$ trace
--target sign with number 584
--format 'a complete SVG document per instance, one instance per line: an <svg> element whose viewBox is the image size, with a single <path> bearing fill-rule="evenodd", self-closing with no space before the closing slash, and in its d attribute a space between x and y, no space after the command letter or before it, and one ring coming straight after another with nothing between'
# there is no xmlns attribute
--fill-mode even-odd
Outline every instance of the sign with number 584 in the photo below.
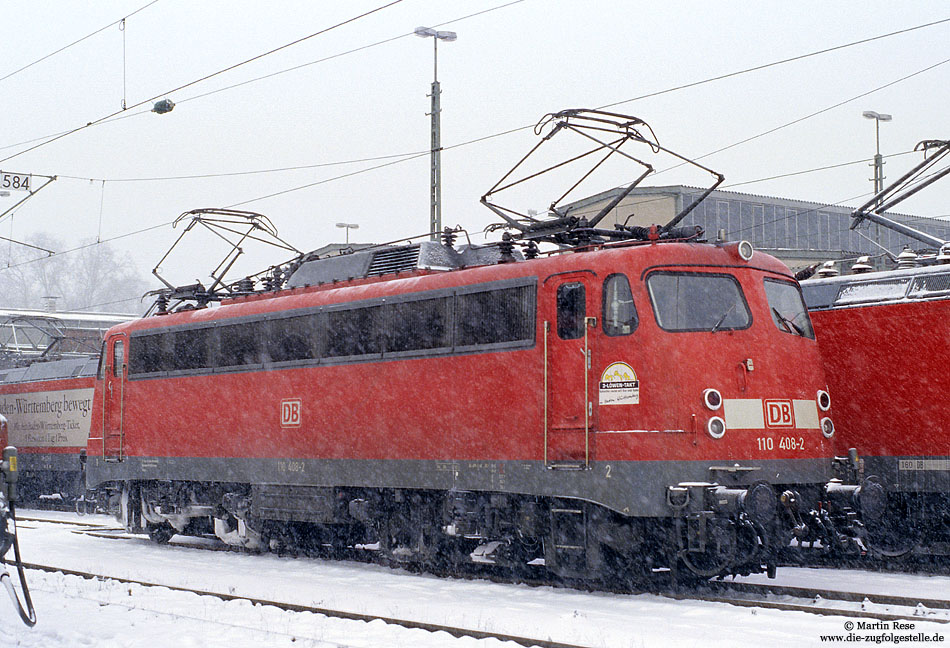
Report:
<svg viewBox="0 0 950 648"><path fill-rule="evenodd" d="M27 174L21 174L0 172L0 190L8 190L31 191L31 175Z"/></svg>

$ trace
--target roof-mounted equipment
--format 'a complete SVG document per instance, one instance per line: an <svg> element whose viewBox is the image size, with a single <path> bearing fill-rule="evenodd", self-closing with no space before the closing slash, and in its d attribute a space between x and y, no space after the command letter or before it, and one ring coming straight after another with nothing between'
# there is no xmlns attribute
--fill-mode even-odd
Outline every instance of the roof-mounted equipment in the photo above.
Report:
<svg viewBox="0 0 950 648"><path fill-rule="evenodd" d="M258 213L222 208L202 208L182 213L173 223L173 228L187 220L188 225L151 272L167 287L146 294L157 296L156 305L158 312L166 312L172 302L193 302L200 308L210 302L254 292L257 280L273 290L286 276L272 272L273 268L231 283L225 281L226 276L243 252L242 246L249 241L256 241L302 255L301 251L278 237L276 228L268 217ZM202 225L230 246L221 262L209 273L213 283L206 289L200 282L183 286L175 286L159 274L159 268L185 236L198 225Z"/></svg>
<svg viewBox="0 0 950 648"><path fill-rule="evenodd" d="M688 239L702 235L696 228L676 228L682 219L723 182L724 176L660 145L651 127L641 119L632 116L592 109L570 109L546 115L534 128L538 135L551 124L551 129L526 155L481 198L481 202L505 221L489 228L515 230L508 240L543 241L566 247L572 247L626 240ZM698 199L686 207L664 226L640 227L617 224L613 230L600 229L596 226L654 170L653 166L627 152L636 145L647 145L652 154L665 153L684 163L710 173L716 180ZM494 202L494 195L584 158L594 160L593 166L548 206L549 218L542 219L531 213L523 213ZM571 208L560 205L576 188L611 158L626 159L642 168L640 175L620 192L591 218L576 217L570 214ZM575 133L594 143L590 150L535 172L522 171L523 165L543 144L562 131Z"/></svg>

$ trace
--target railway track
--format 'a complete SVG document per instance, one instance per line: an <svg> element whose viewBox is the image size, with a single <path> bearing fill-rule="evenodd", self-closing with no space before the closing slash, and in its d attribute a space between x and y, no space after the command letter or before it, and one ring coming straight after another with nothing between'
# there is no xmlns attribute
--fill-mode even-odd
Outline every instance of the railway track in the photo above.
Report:
<svg viewBox="0 0 950 648"><path fill-rule="evenodd" d="M587 648L580 645L481 630L444 625L386 616L358 613L316 606L305 605L199 589L113 576L86 571L67 569L61 567L31 563L24 563L24 568L53 573L60 573L92 580L109 581L146 587L164 588L172 591L214 597L226 602L241 601L256 605L273 607L285 611L302 613L307 612L334 618L367 622L379 621L409 629L418 629L434 633L442 631L456 638L493 639L511 642L528 647L551 648Z"/></svg>
<svg viewBox="0 0 950 648"><path fill-rule="evenodd" d="M826 616L837 616L885 621L929 621L939 623L950 623L950 600L946 599L884 595L864 592L729 581L714 581L697 588L637 590L578 582L552 583L549 579L533 578L522 573L516 576L494 569L490 565L438 575L506 582L518 582L533 586L560 586L592 591L608 592L622 595L639 594L652 594L672 599L726 604L740 607L802 612ZM108 575L74 571L48 565L30 564L29 568L67 573L88 578L109 579L218 597L224 600L243 600L262 605L271 605L289 611L307 611L344 619L378 620L406 627L446 632L454 636L493 637L527 646L572 646L568 644L530 638L467 630L408 620L353 613L193 589L164 584L117 578ZM23 522L75 525L74 533L115 540L144 541L141 536L128 535L120 528L101 523L24 517ZM171 540L175 546L214 551L236 551L233 547L211 540L188 539L184 541ZM363 551L352 558L363 562L373 562L373 552Z"/></svg>
<svg viewBox="0 0 950 648"><path fill-rule="evenodd" d="M706 586L711 592L698 595L674 593L664 594L673 598L726 603L744 607L760 607L788 611L798 611L827 616L842 616L854 618L865 618L883 621L927 621L950 624L950 600L884 595L837 590L732 582L711 582ZM769 597L781 598L785 600L774 600Z"/></svg>

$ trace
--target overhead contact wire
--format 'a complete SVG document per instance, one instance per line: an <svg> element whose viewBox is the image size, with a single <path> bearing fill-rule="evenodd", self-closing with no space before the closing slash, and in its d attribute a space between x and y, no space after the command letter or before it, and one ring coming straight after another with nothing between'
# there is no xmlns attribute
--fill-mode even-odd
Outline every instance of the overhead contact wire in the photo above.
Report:
<svg viewBox="0 0 950 648"><path fill-rule="evenodd" d="M14 71L9 73L0 78L1 82L23 71L66 50L106 30L107 29L123 22L130 17L140 12L157 3L160 0L152 0L152 1L118 20L112 22L81 38Z"/></svg>
<svg viewBox="0 0 950 648"><path fill-rule="evenodd" d="M394 0L378 7L286 44L215 72L139 102L129 107L129 109L136 108L173 93L206 81L212 78L299 44L315 37L351 23L403 2L403 0ZM17 157L114 117L122 113L126 109L123 109L70 130L34 146L28 148L0 160L1 163Z"/></svg>
<svg viewBox="0 0 950 648"><path fill-rule="evenodd" d="M850 47L950 22L950 17L904 29L788 58L665 89L628 99L603 105L599 109L607 108L669 93L740 75ZM403 38L407 34L403 34L343 53L253 79L193 97L182 99L180 103L265 79L306 66ZM534 127L532 125L517 127L442 149L446 150L510 134ZM524 0L517 0L437 25L440 26L450 24L522 2ZM19 146L68 134L73 131L65 131L13 144L0 146L0 150ZM146 110L136 113L110 116L96 122L113 121L150 112Z"/></svg>

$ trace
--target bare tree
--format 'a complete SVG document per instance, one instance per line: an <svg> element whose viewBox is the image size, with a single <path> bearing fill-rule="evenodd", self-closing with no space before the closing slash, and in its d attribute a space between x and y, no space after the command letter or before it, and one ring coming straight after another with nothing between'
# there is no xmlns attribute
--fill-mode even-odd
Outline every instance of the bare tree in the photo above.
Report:
<svg viewBox="0 0 950 648"><path fill-rule="evenodd" d="M79 250L48 256L38 250L22 246L11 245L7 250L0 250L0 307L46 309L49 298L55 298L56 310L139 313L145 309L140 299L148 287L129 254L118 252L108 244L86 241ZM45 249L62 250L66 247L62 240L44 232L30 237L27 242Z"/></svg>

